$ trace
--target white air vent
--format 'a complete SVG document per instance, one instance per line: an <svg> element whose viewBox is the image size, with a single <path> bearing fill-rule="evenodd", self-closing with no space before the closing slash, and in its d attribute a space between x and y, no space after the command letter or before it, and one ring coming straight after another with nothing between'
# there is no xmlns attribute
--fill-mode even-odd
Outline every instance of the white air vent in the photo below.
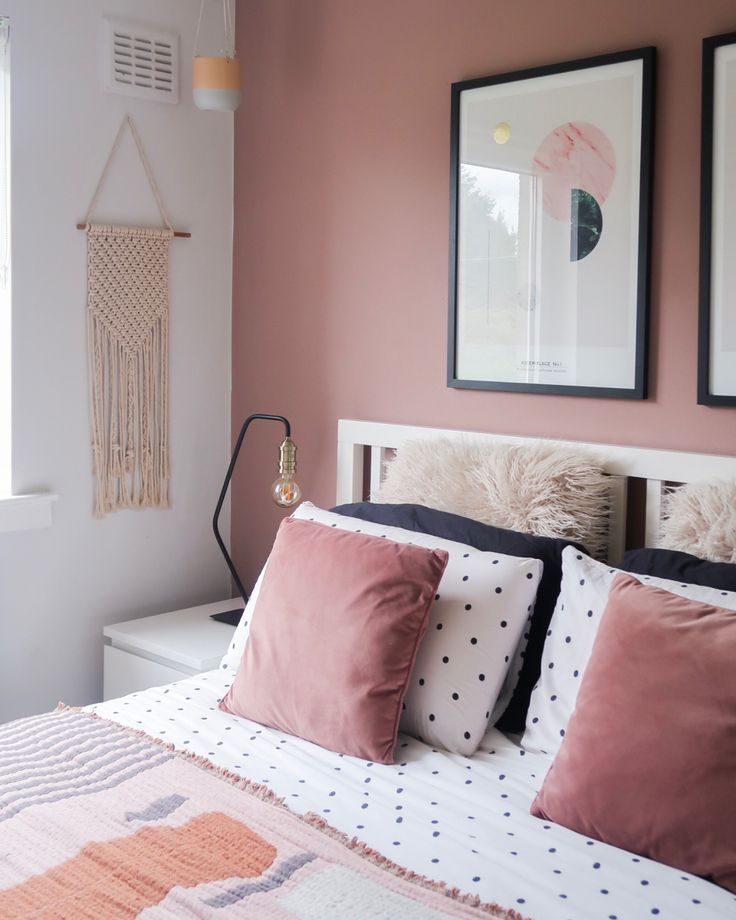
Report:
<svg viewBox="0 0 736 920"><path fill-rule="evenodd" d="M105 90L145 99L174 103L178 103L179 83L178 34L159 31L144 25L105 18Z"/></svg>

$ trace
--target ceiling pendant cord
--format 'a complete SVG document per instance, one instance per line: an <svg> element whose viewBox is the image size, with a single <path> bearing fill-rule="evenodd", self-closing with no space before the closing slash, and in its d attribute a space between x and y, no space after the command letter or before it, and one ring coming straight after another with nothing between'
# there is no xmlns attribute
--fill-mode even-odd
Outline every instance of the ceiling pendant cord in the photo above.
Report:
<svg viewBox="0 0 736 920"><path fill-rule="evenodd" d="M229 0L223 0L223 16L225 45L223 49L224 55L231 58L235 58L234 23L234 14ZM201 0L194 42L194 57L198 56L199 41L204 10L205 0Z"/></svg>
<svg viewBox="0 0 736 920"><path fill-rule="evenodd" d="M193 52L195 57L198 56L199 39L204 8L204 4L205 0L201 0L199 14L195 33L194 46L194 50Z"/></svg>

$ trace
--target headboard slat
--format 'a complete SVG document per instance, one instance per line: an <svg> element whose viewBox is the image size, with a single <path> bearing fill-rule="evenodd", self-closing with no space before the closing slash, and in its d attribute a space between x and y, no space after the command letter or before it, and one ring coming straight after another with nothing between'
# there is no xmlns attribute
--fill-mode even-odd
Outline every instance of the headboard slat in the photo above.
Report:
<svg viewBox="0 0 736 920"><path fill-rule="evenodd" d="M662 510L662 500L665 485L663 480L658 479L647 479L646 488L645 538L645 543L648 547L656 545L659 535L660 525Z"/></svg>
<svg viewBox="0 0 736 920"><path fill-rule="evenodd" d="M387 451L385 447L377 446L371 446L370 469L370 495L376 494L380 486L384 460L386 459Z"/></svg>
<svg viewBox="0 0 736 920"><path fill-rule="evenodd" d="M608 558L612 564L618 564L623 558L626 546L626 541L628 498L627 478L623 476L611 476L611 508L609 513Z"/></svg>

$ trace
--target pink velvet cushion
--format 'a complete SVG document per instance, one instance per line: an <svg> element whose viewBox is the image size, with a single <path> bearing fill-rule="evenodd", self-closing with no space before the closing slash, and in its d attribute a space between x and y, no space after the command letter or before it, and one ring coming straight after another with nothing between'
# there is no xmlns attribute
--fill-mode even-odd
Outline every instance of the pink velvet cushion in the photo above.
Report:
<svg viewBox="0 0 736 920"><path fill-rule="evenodd" d="M736 618L735 612L688 600L621 574L614 581L564 741L533 804L531 813L592 837L712 880L731 891L736 891Z"/></svg>
<svg viewBox="0 0 736 920"><path fill-rule="evenodd" d="M420 640L426 628L429 608L448 560L448 553L342 530L288 517L282 522L266 570L245 650L233 684L219 708L293 734L332 750L381 763L392 763L403 697Z"/></svg>

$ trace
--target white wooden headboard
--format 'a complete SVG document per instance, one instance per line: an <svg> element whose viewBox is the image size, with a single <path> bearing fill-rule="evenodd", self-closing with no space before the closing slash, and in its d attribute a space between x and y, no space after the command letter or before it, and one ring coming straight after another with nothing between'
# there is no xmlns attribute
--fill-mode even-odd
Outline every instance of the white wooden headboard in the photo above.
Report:
<svg viewBox="0 0 736 920"><path fill-rule="evenodd" d="M736 457L572 441L541 439L549 443L591 454L613 479L613 501L610 516L609 543L609 560L614 563L619 561L624 552L627 520L628 478L646 480L645 509L645 545L654 545L659 529L662 496L668 484L719 478L736 479ZM366 499L364 484L368 475L369 491L373 492L379 486L383 463L387 453L398 448L407 440L469 437L486 443L527 444L539 442L538 438L493 434L375 422L342 419L338 421L337 504Z"/></svg>

